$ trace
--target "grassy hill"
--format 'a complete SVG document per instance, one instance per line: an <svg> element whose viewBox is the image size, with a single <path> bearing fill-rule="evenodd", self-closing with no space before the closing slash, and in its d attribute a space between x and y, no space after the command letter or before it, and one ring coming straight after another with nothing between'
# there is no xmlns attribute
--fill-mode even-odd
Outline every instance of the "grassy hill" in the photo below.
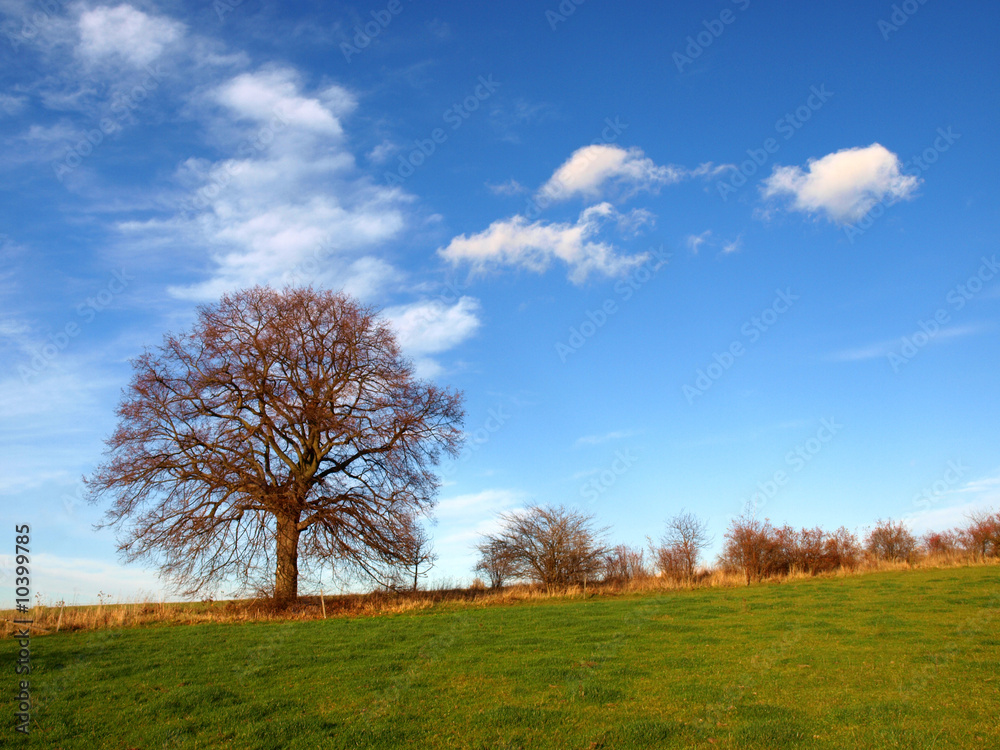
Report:
<svg viewBox="0 0 1000 750"><path fill-rule="evenodd" d="M1000 748L1000 568L993 566L878 573L856 577L806 579L739 589L710 589L620 597L540 600L493 607L450 605L399 615L306 621L139 628L61 633L32 639L34 717L29 740L12 730L15 642L0 640L1 686L8 708L0 745L45 748L595 748Z"/></svg>

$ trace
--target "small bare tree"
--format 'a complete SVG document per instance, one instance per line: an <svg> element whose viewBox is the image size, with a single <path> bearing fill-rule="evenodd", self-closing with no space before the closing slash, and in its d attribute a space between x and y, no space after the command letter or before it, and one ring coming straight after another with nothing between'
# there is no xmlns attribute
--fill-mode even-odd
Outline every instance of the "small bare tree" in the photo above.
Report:
<svg viewBox="0 0 1000 750"><path fill-rule="evenodd" d="M484 575L488 580L492 589L500 590L510 580L516 576L514 557L511 550L500 540L488 537L476 546L480 556L474 569L478 573Z"/></svg>
<svg viewBox="0 0 1000 750"><path fill-rule="evenodd" d="M438 556L434 549L432 540L422 525L415 525L405 545L405 551L402 562L408 573L412 573L412 590L417 592L420 577L425 577L437 562Z"/></svg>
<svg viewBox="0 0 1000 750"><path fill-rule="evenodd" d="M669 550L668 557L673 567L680 563L682 576L688 581L692 580L702 552L712 544L713 538L709 535L707 524L689 512L682 511L667 521L666 530L661 539L661 549Z"/></svg>
<svg viewBox="0 0 1000 750"><path fill-rule="evenodd" d="M607 547L602 543L608 529L594 527L594 516L560 506L532 506L522 510L501 515L502 531L488 536L482 541L485 546L495 545L510 560L510 568L515 577L527 579L545 585L548 589L582 583L595 579L601 574Z"/></svg>
<svg viewBox="0 0 1000 750"><path fill-rule="evenodd" d="M281 601L297 598L300 563L325 564L331 561L379 581L404 561L414 519L431 509L438 483L431 469L443 451L456 455L461 440L462 396L416 379L389 326L374 312L342 294L299 287L279 291L258 287L223 297L217 305L201 307L191 333L167 336L162 346L133 360L134 375L118 410L118 427L108 441L107 459L87 481L91 502L112 498L106 524L119 527L119 550L127 560L152 558L189 593L226 581L249 587L264 569L274 570L274 596Z"/></svg>
<svg viewBox="0 0 1000 750"><path fill-rule="evenodd" d="M896 522L889 520L880 520L868 534L865 543L865 549L873 557L880 560L895 561L909 561L917 547L917 540L902 521Z"/></svg>

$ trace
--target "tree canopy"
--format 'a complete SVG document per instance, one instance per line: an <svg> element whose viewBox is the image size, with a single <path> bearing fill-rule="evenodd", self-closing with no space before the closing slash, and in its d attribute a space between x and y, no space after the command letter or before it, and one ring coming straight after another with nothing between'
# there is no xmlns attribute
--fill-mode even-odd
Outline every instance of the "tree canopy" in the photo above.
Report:
<svg viewBox="0 0 1000 750"><path fill-rule="evenodd" d="M431 510L439 483L432 470L443 452L457 456L463 412L461 394L416 379L388 324L373 311L342 293L301 288L256 287L224 296L218 304L201 307L191 332L166 336L162 345L132 360L133 375L118 409L118 426L108 441L105 460L86 481L92 503L111 499L104 523L119 530L119 550L127 560L151 558L188 594L231 580L243 588L259 584L273 571L274 595L281 600L297 597L300 567L331 564L381 582L406 561L414 546L417 518Z"/></svg>

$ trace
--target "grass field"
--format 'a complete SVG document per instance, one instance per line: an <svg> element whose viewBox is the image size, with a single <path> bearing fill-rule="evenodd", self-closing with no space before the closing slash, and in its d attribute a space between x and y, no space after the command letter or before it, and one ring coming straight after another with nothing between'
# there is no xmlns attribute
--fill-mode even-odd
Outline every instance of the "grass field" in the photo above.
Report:
<svg viewBox="0 0 1000 750"><path fill-rule="evenodd" d="M43 748L497 748L1000 748L1000 569L995 566L881 573L853 577L810 579L738 589L707 589L636 596L543 600L489 608L446 605L408 614L309 621L155 627L63 633L33 638L31 688L35 705L30 738L13 732L15 642L0 641L6 714L0 746Z"/></svg>

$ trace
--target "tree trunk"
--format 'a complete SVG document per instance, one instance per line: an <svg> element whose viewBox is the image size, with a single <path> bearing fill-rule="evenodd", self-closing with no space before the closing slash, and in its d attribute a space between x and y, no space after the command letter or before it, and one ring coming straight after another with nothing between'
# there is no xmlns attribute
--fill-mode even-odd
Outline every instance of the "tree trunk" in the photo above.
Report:
<svg viewBox="0 0 1000 750"><path fill-rule="evenodd" d="M275 599L281 602L293 602L297 599L298 571L297 563L298 555L298 543L300 532L298 528L299 518L299 513L277 515L277 535Z"/></svg>

